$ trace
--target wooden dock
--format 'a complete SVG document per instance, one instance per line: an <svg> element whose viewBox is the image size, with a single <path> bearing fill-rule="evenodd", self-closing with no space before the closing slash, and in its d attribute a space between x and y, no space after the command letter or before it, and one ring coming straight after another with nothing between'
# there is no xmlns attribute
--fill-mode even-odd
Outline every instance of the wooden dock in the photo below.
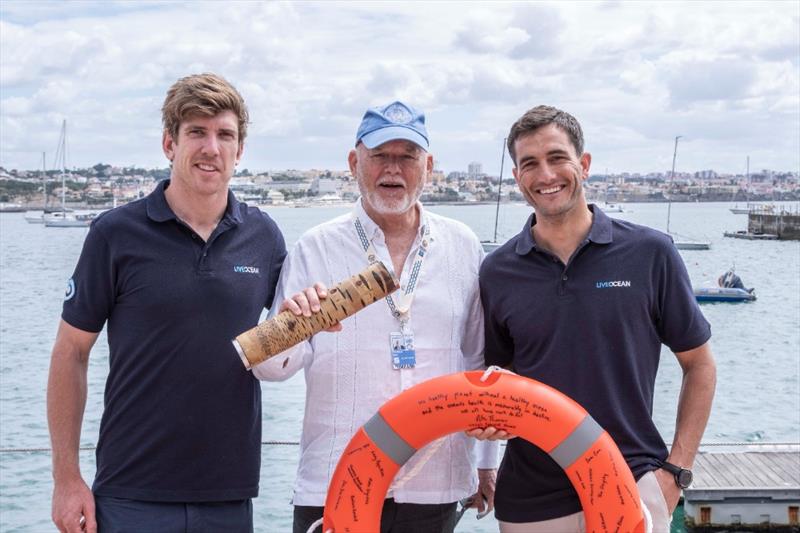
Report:
<svg viewBox="0 0 800 533"><path fill-rule="evenodd" d="M756 233L752 233L745 231L727 232L723 232L725 237L741 239L750 240L777 240L779 239L778 235L770 234Z"/></svg>
<svg viewBox="0 0 800 533"><path fill-rule="evenodd" d="M684 491L684 505L685 525L688 532L701 533L728 531L744 531L800 532L800 445L777 445L773 447L748 447L725 451L701 452L696 458L693 470L694 478L692 486Z"/></svg>

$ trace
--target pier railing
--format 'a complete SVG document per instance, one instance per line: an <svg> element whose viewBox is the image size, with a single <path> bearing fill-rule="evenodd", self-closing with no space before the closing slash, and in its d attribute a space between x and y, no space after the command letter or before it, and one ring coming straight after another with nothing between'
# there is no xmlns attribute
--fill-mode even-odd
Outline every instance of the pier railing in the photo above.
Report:
<svg viewBox="0 0 800 533"><path fill-rule="evenodd" d="M756 448L761 447L800 448L800 442L742 442L707 442L701 443L700 448L701 453L706 448L730 447L734 448L739 447L752 447ZM53 450L49 447L8 447L6 448L0 448L0 454L7 453L49 453ZM269 446L298 446L300 441L286 441L268 440L261 443L262 448ZM97 447L94 445L80 446L78 451L94 451ZM501 446L506 446L505 441L501 441Z"/></svg>

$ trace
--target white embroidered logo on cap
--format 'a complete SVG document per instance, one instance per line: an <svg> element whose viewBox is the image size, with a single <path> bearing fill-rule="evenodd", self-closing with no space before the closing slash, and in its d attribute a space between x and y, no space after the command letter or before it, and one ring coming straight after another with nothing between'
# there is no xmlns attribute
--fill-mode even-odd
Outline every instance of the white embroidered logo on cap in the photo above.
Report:
<svg viewBox="0 0 800 533"><path fill-rule="evenodd" d="M403 105L398 103L394 103L387 108L384 113L385 117L395 123L406 123L410 122L413 117L408 109Z"/></svg>

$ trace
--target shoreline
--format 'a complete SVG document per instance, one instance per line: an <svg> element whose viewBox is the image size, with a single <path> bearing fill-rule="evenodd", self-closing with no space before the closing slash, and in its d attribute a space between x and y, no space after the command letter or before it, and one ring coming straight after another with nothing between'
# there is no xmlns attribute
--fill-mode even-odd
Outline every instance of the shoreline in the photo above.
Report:
<svg viewBox="0 0 800 533"><path fill-rule="evenodd" d="M675 199L670 202L662 198L648 199L636 199L615 200L607 203L624 205L631 204L651 204L666 203L682 204L715 203L737 204L741 202L713 198L705 199L701 198L693 199ZM348 207L353 203L347 201L329 205L313 203L286 203L282 204L252 203L248 201L243 202L260 208L311 208ZM0 213L17 213L29 211L42 211L45 207L40 203L9 203L4 206L0 206ZM497 201L433 201L429 200L422 203L427 206L472 206L497 205ZM108 204L89 204L82 202L67 203L65 208L70 209L101 211L111 209L114 205ZM749 205L757 206L781 203L800 202L800 197L792 199L766 200L755 200L745 203ZM511 205L526 205L526 202L518 200L505 200L500 202L500 206ZM602 203L600 199L588 199L589 203L596 204ZM119 202L118 206L126 205ZM51 210L53 206L48 206Z"/></svg>

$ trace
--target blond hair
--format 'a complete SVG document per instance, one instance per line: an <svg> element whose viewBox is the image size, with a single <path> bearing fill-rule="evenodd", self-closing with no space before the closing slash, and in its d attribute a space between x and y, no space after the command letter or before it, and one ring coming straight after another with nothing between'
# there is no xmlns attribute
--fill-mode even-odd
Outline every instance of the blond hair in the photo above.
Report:
<svg viewBox="0 0 800 533"><path fill-rule="evenodd" d="M164 129L177 141L181 122L189 116L194 115L200 115L212 117L224 111L232 111L238 118L238 137L239 143L243 142L246 136L249 117L247 108L241 95L227 80L213 73L204 73L188 76L180 79L173 84L168 91L162 109L162 120Z"/></svg>

